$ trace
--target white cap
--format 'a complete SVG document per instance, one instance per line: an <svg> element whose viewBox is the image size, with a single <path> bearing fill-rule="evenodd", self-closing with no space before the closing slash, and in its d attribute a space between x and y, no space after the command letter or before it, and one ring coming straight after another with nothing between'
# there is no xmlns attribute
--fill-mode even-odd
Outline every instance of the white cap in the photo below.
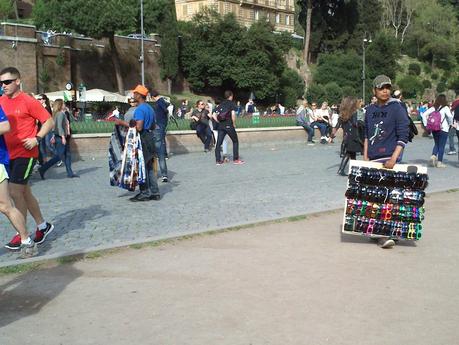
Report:
<svg viewBox="0 0 459 345"><path fill-rule="evenodd" d="M401 91L399 90L395 90L393 94L395 98L396 97L399 97L401 95Z"/></svg>

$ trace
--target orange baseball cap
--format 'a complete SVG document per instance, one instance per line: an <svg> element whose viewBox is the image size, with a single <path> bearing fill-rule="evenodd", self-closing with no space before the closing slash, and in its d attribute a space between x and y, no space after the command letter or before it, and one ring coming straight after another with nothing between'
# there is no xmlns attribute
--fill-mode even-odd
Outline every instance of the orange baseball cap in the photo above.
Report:
<svg viewBox="0 0 459 345"><path fill-rule="evenodd" d="M146 97L148 95L149 91L145 86L141 85L137 85L133 91L135 93L137 93Z"/></svg>

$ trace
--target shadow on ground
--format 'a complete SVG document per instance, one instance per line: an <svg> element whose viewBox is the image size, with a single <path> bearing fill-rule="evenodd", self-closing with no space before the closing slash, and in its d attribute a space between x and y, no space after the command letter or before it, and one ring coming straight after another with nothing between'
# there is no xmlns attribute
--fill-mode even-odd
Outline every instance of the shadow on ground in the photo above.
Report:
<svg viewBox="0 0 459 345"><path fill-rule="evenodd" d="M0 285L0 328L23 318L39 313L44 306L55 298L73 281L82 275L82 272L71 265L61 265L56 267L41 269L38 271L30 271L24 274L18 276L4 284Z"/></svg>

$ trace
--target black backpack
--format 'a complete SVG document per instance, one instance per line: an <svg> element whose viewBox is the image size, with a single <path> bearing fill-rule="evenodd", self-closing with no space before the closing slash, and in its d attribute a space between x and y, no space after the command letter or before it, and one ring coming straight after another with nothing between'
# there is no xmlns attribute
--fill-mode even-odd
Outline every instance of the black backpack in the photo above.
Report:
<svg viewBox="0 0 459 345"><path fill-rule="evenodd" d="M411 117L408 113L408 109L405 103L404 102L400 102L405 111L406 114L409 120L409 130L408 141L411 142L414 137L414 136L418 135L418 131L416 126L413 121Z"/></svg>
<svg viewBox="0 0 459 345"><path fill-rule="evenodd" d="M217 118L219 122L222 122L227 120L231 118L231 110L227 109L226 109L220 105L215 109L215 113L217 114Z"/></svg>

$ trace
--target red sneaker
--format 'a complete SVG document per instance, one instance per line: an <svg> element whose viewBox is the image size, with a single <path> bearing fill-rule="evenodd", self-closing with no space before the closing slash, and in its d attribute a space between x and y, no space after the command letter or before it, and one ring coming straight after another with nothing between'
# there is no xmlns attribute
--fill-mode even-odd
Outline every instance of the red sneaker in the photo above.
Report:
<svg viewBox="0 0 459 345"><path fill-rule="evenodd" d="M34 240L35 243L40 244L44 242L49 233L51 233L54 229L54 225L50 224L51 223L46 223L47 227L43 230L39 230L37 227Z"/></svg>
<svg viewBox="0 0 459 345"><path fill-rule="evenodd" d="M12 239L10 242L5 245L5 248L12 250L19 250L21 246L21 238L19 234L16 234Z"/></svg>
<svg viewBox="0 0 459 345"><path fill-rule="evenodd" d="M238 165L246 164L245 163L245 161L238 159L239 160L235 160L234 159L233 164Z"/></svg>

